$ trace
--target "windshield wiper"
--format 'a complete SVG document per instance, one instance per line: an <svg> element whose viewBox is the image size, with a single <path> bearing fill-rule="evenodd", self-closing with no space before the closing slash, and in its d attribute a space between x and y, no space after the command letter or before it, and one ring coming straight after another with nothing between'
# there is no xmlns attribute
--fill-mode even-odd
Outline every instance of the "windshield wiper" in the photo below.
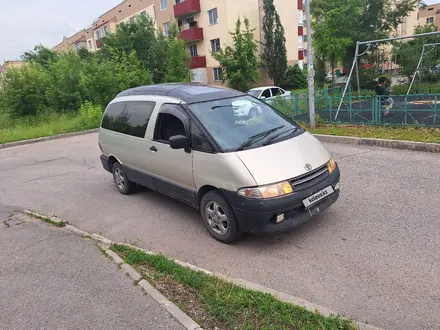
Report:
<svg viewBox="0 0 440 330"><path fill-rule="evenodd" d="M263 139L272 133L276 131L285 127L285 125L283 125L278 127L277 127L263 132L253 136L249 137L248 140L243 143L239 146L237 150L242 150L247 147L260 140Z"/></svg>
<svg viewBox="0 0 440 330"><path fill-rule="evenodd" d="M301 127L295 127L288 130L274 136L268 139L264 144L264 146L268 145L271 142L281 136L287 133L289 133L289 135L291 135L297 132L300 128Z"/></svg>

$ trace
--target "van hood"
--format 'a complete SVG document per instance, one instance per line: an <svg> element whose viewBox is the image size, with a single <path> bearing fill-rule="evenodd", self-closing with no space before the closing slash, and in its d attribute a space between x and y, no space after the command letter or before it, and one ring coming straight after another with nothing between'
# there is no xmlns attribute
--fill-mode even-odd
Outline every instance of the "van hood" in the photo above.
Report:
<svg viewBox="0 0 440 330"><path fill-rule="evenodd" d="M241 160L250 172L257 184L258 185L264 185L284 181L299 176L308 172L305 167L308 163L315 169L327 163L331 157L330 153L327 150L314 136L307 132L298 136L281 142L266 146L237 152L236 154Z"/></svg>

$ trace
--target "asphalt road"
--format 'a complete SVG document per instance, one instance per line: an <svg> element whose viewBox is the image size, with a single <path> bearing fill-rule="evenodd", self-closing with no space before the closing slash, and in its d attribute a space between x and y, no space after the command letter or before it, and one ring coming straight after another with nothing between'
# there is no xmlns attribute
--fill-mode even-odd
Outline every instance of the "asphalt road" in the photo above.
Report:
<svg viewBox="0 0 440 330"><path fill-rule="evenodd" d="M145 248L193 263L203 268L256 282L319 304L358 320L389 329L440 329L440 201L439 192L440 156L435 154L343 145L326 145L339 162L342 174L341 188L342 194L338 202L317 220L288 233L262 237L247 235L237 245L224 245L213 240L206 231L196 211L184 205L150 191L145 190L131 196L124 196L118 193L109 174L101 168L96 133L83 136L0 150L0 207L26 207L45 213L54 213L83 230L99 232L113 240L135 242Z"/></svg>
<svg viewBox="0 0 440 330"><path fill-rule="evenodd" d="M122 272L113 261L104 257L93 241L81 237L65 229L60 229L23 215L17 216L5 222L9 217L2 210L0 221L0 330L57 329L77 329L116 330L123 329L170 330L185 330L166 310L150 297L144 294L140 288L133 285L133 281Z"/></svg>

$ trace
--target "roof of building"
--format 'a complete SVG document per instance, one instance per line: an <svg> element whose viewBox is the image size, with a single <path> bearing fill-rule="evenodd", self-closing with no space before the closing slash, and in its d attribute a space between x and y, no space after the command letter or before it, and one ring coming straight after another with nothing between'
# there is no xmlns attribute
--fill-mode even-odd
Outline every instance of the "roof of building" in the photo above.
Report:
<svg viewBox="0 0 440 330"><path fill-rule="evenodd" d="M122 92L117 95L117 97L137 95L150 95L167 96L182 100L188 104L203 102L241 96L246 94L235 90L217 86L213 86L197 83L169 83L167 84L163 84L143 86L130 89Z"/></svg>

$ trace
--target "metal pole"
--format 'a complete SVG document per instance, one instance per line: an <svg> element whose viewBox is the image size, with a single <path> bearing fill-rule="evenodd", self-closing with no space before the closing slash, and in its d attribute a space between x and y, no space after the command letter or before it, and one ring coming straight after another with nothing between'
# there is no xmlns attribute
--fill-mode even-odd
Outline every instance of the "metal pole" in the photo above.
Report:
<svg viewBox="0 0 440 330"><path fill-rule="evenodd" d="M307 55L308 77L308 85L309 105L310 125L313 130L316 126L315 102L314 79L314 69L313 65L314 57L312 45L311 17L310 10L310 0L305 0L306 16L307 41Z"/></svg>
<svg viewBox="0 0 440 330"><path fill-rule="evenodd" d="M361 94L360 85L359 68L359 58L357 55L355 58L356 64L356 68L357 84L358 93L359 103L361 100Z"/></svg>
<svg viewBox="0 0 440 330"><path fill-rule="evenodd" d="M341 105L342 107L343 100L347 91L354 69L357 61L359 50L359 42L357 42L356 47L355 56L351 70L342 95L335 118L336 121L337 119L340 111Z"/></svg>
<svg viewBox="0 0 440 330"><path fill-rule="evenodd" d="M379 43L388 41L401 40L414 38L426 36L440 35L440 31L435 31L437 32L432 32L419 34L415 35L408 36L396 37L384 39L375 40L369 41L359 42L359 45L363 45L373 43Z"/></svg>
<svg viewBox="0 0 440 330"><path fill-rule="evenodd" d="M418 71L422 62L425 51L425 46L424 44L422 51L421 56L419 61L415 72L413 76L408 90L406 95L408 96L410 92L416 77Z"/></svg>

